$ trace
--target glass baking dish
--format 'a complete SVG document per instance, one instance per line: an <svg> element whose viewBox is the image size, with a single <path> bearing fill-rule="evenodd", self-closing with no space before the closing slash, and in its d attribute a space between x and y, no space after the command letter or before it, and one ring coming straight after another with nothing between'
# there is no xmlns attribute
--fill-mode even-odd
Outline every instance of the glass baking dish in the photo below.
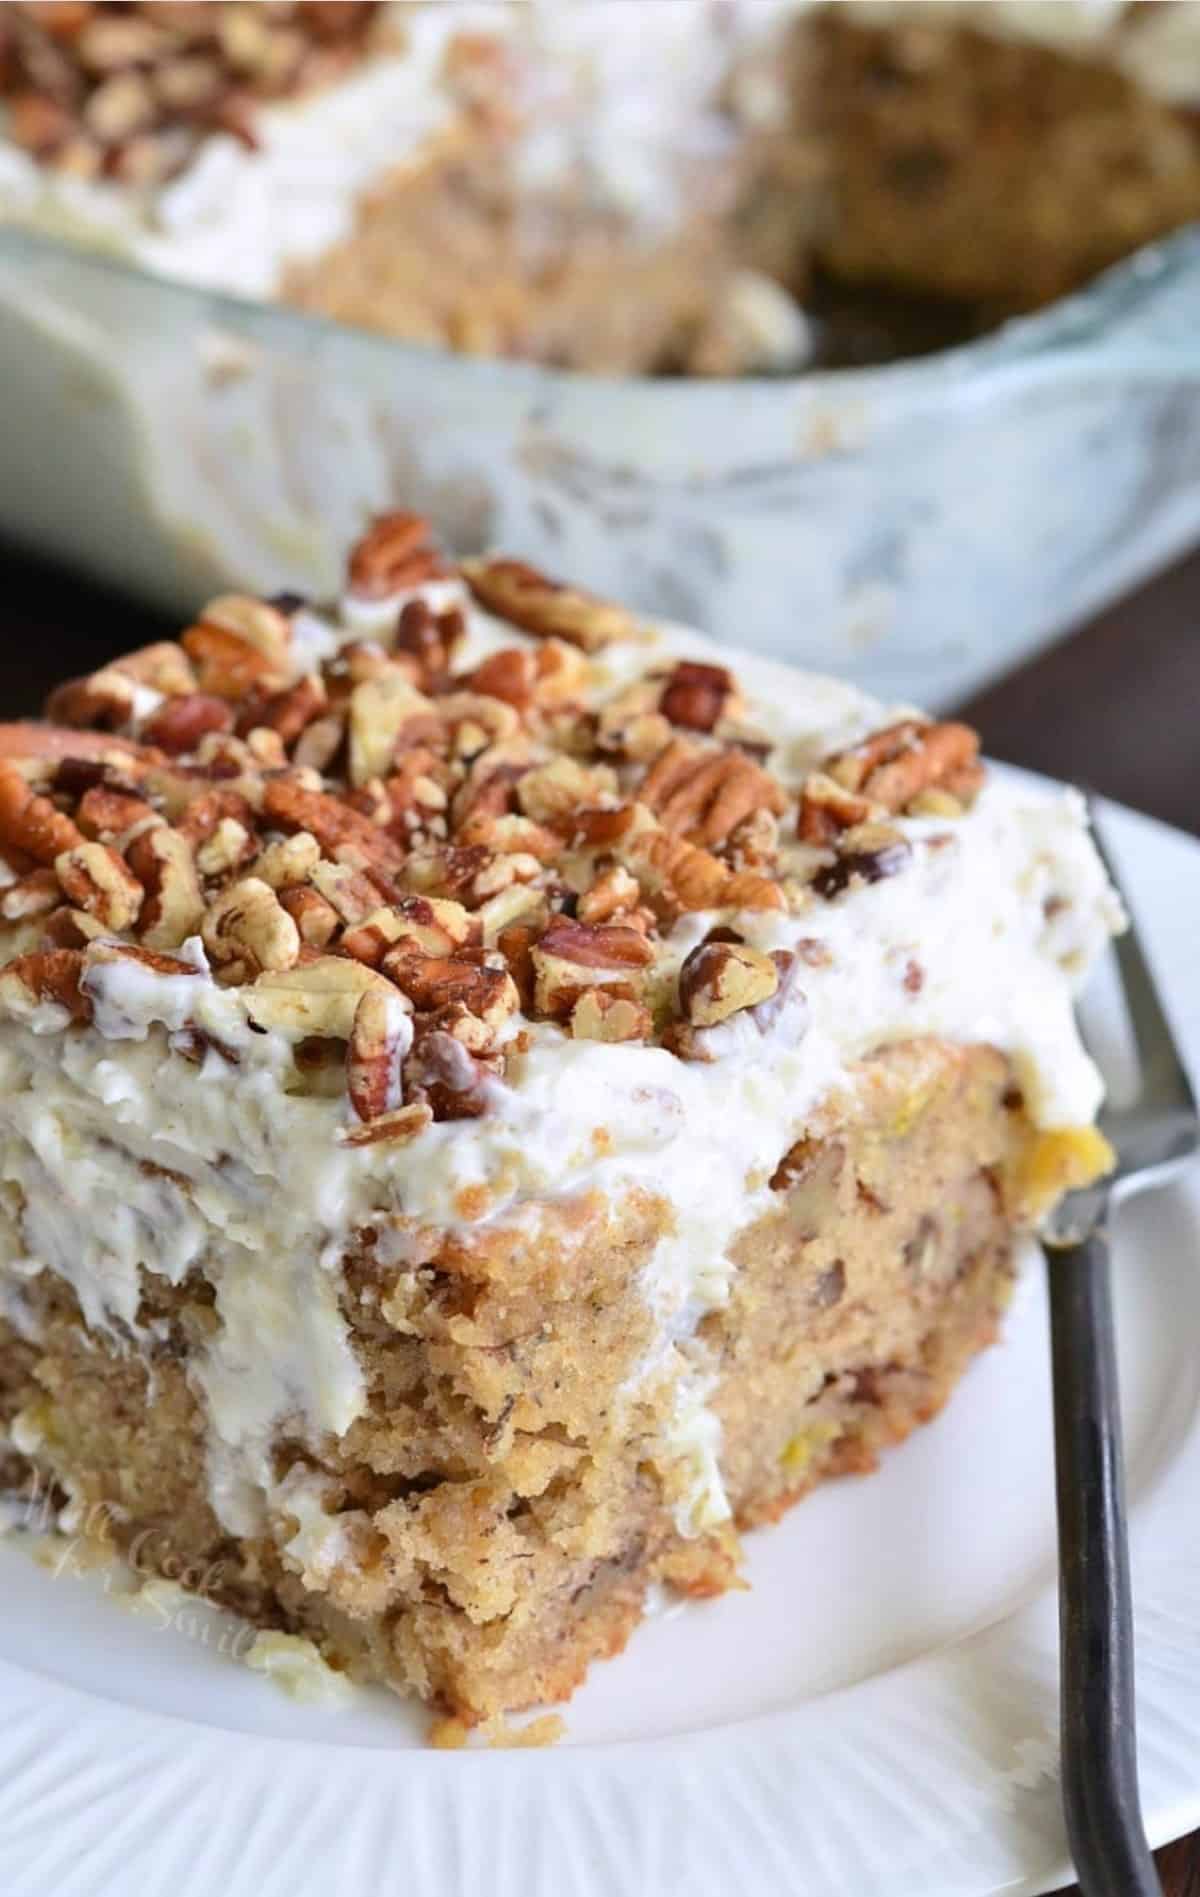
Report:
<svg viewBox="0 0 1200 1897"><path fill-rule="evenodd" d="M616 380L466 358L407 345L287 310L198 291L42 236L0 230L0 534L77 565L180 614L230 585L321 594L336 584L345 548L371 512L396 503L426 511L457 552L493 544L650 613L693 623L732 643L860 679L883 694L948 705L1148 574L1200 535L1200 228L1144 251L1079 294L977 342L897 365L746 382Z"/></svg>

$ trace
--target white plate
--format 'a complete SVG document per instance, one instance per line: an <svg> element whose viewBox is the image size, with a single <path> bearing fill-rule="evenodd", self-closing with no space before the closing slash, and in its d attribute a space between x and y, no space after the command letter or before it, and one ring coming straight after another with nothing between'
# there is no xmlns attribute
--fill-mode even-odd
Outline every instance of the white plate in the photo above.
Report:
<svg viewBox="0 0 1200 1897"><path fill-rule="evenodd" d="M220 1620L188 1611L167 1624L118 1612L96 1577L51 1579L12 1544L0 1548L0 1890L22 1897L362 1897L731 1897L877 1897L967 1897L1046 1890L1069 1879L1058 1805L1056 1624L1048 1350L1040 1267L1030 1264L1001 1345L981 1359L942 1418L888 1458L876 1478L835 1483L750 1542L751 1591L673 1612L639 1630L622 1658L598 1668L567 1711L568 1741L552 1751L439 1753L421 1747L421 1721L382 1692L338 1712L296 1705L217 1649ZM1126 1210L1118 1224L1116 1270L1132 1520L1142 1791L1154 1843L1200 1824L1200 1188L1196 1177ZM1125 811L1112 811L1110 831L1193 1064L1200 1071L1200 990L1193 976L1200 928L1200 844Z"/></svg>

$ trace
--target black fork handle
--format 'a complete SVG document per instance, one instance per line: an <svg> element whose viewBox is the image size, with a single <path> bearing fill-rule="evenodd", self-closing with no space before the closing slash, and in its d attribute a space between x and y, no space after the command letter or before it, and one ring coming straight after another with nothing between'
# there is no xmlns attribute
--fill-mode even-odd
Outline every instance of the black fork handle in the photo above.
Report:
<svg viewBox="0 0 1200 1897"><path fill-rule="evenodd" d="M1133 1636L1120 1417L1107 1228L1103 1226L1080 1244L1047 1250L1053 1373L1059 1560L1063 1798L1068 1837L1084 1897L1162 1897L1161 1885L1145 1838L1137 1782Z"/></svg>

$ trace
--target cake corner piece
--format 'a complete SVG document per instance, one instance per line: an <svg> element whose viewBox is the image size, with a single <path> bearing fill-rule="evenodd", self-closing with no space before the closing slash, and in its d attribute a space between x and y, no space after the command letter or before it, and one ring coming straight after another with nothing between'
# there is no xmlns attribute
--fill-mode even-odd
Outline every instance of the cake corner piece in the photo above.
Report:
<svg viewBox="0 0 1200 1897"><path fill-rule="evenodd" d="M343 597L331 605L222 596L183 633L59 688L44 723L0 726L0 1409L5 1475L100 1516L134 1565L210 1593L265 1629L311 1637L341 1670L417 1694L467 1724L566 1696L638 1623L651 1583L718 1593L738 1576L738 1530L774 1518L825 1476L872 1467L881 1449L936 1413L1004 1310L1018 1237L1061 1192L1104 1169L1097 1077L1074 1032L1074 989L1119 918L1076 799L987 773L971 732L658 626L508 559L446 564L416 516L390 514L353 549Z"/></svg>

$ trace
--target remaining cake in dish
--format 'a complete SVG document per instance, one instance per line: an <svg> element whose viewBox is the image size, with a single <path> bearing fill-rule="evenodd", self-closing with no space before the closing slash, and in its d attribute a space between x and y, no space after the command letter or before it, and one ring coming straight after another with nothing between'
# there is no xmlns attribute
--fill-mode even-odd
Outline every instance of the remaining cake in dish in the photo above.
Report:
<svg viewBox="0 0 1200 1897"><path fill-rule="evenodd" d="M418 520L389 515L354 549L338 606L222 597L186 631L58 690L45 723L1 727L0 1404L10 1482L38 1481L153 1567L184 1574L264 1625L311 1635L338 1664L473 1718L565 1695L632 1630L652 1581L707 1594L736 1578L739 1528L774 1517L826 1475L872 1467L878 1450L936 1412L1004 1309L1017 1237L1061 1191L1103 1169L1098 1078L1074 1031L1072 995L1119 916L1073 795L986 776L969 729L882 707L849 687L724 652L497 559L445 570Z"/></svg>
<svg viewBox="0 0 1200 1897"><path fill-rule="evenodd" d="M349 322L438 346L601 371L721 374L787 370L881 348L879 314L845 305L855 286L935 306L895 306L881 328L895 354L1048 299L1159 234L1200 216L1200 4L1126 5L1119 0L859 0L845 6L790 0L557 0L534 6L439 0L430 5L90 5L0 5L0 216L115 250L186 282L286 300Z"/></svg>

